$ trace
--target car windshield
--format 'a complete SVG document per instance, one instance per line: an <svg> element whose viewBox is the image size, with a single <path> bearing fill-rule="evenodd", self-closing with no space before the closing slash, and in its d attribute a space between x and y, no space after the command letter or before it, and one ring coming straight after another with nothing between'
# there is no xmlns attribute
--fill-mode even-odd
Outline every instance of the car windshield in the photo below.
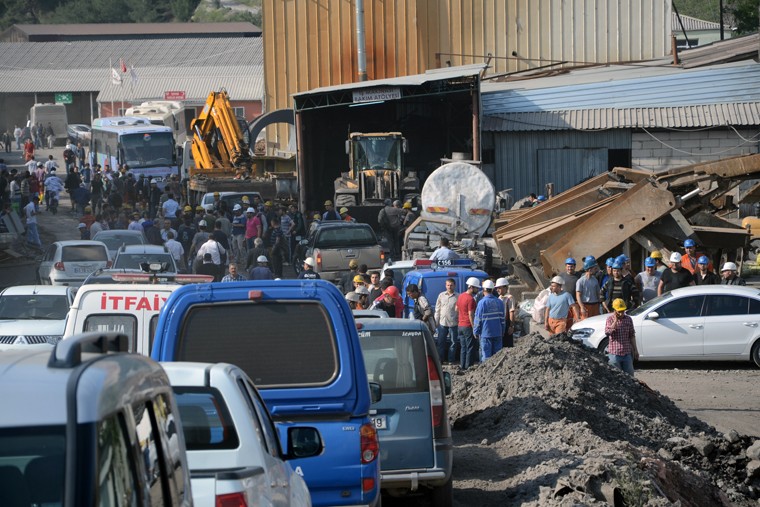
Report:
<svg viewBox="0 0 760 507"><path fill-rule="evenodd" d="M170 254L130 254L120 253L117 257L113 267L121 269L140 269L141 263L168 263L168 271L175 271L173 262Z"/></svg>
<svg viewBox="0 0 760 507"><path fill-rule="evenodd" d="M644 313L648 311L653 307L670 298L672 298L671 292L667 292L657 297L650 300L641 306L626 313L630 316L635 316Z"/></svg>
<svg viewBox="0 0 760 507"><path fill-rule="evenodd" d="M24 505L63 505L65 470L64 456L65 446L65 426L34 426L19 428L0 428L0 481L4 485L0 497L6 500L5 506L13 499L22 499ZM22 500L17 503L12 505L22 505Z"/></svg>
<svg viewBox="0 0 760 507"><path fill-rule="evenodd" d="M365 227L361 226L359 227L329 227L318 231L315 247L326 249L331 248L354 247L372 246L377 244L377 240L373 231L369 226Z"/></svg>
<svg viewBox="0 0 760 507"><path fill-rule="evenodd" d="M141 168L161 166L167 166L172 164L174 153L174 141L171 132L149 132L151 133L128 134L121 137L122 148L126 164L133 168Z"/></svg>
<svg viewBox="0 0 760 507"><path fill-rule="evenodd" d="M73 245L69 246L64 246L61 256L61 261L66 262L86 262L99 261L106 262L108 258L107 250L103 246L97 245Z"/></svg>
<svg viewBox="0 0 760 507"><path fill-rule="evenodd" d="M428 390L427 363L423 332L419 330L375 330L359 332L361 346L369 381L380 383L383 393L419 392Z"/></svg>
<svg viewBox="0 0 760 507"><path fill-rule="evenodd" d="M235 428L224 400L218 390L206 387L175 387L174 389L182 423L186 446L187 450L234 449L238 447L239 443Z"/></svg>
<svg viewBox="0 0 760 507"><path fill-rule="evenodd" d="M109 250L116 250L123 245L136 245L145 244L141 237L137 235L121 234L112 234L102 235L98 234L92 239L105 243Z"/></svg>
<svg viewBox="0 0 760 507"><path fill-rule="evenodd" d="M0 298L0 319L31 320L61 320L65 319L69 309L69 304L68 297L65 295L5 295Z"/></svg>

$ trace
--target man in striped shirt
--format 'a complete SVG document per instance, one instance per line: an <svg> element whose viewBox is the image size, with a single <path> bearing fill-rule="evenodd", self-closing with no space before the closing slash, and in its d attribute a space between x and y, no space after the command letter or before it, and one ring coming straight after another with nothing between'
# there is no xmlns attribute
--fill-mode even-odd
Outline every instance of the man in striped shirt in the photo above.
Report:
<svg viewBox="0 0 760 507"><path fill-rule="evenodd" d="M625 314L627 307L623 299L617 298L612 303L613 313L607 317L605 328L605 333L608 337L608 343L607 350L610 364L621 369L630 375L634 375L633 361L639 357L636 344L634 326L631 318Z"/></svg>

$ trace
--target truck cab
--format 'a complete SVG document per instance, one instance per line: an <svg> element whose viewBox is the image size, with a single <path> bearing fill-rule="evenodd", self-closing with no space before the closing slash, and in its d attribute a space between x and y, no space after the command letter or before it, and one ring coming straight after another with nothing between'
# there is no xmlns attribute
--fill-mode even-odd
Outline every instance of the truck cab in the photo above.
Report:
<svg viewBox="0 0 760 507"><path fill-rule="evenodd" d="M471 277L476 277L482 281L489 277L485 271L477 269L476 263L470 259L448 260L435 261L419 259L415 261L415 269L407 273L404 277L402 295L404 303L404 315L408 316L414 307L414 302L406 294L407 285L415 284L419 287L421 294L427 298L431 306L434 307L439 294L445 291L445 281L450 278L454 279L456 283L456 292L461 293L467 289L466 280Z"/></svg>

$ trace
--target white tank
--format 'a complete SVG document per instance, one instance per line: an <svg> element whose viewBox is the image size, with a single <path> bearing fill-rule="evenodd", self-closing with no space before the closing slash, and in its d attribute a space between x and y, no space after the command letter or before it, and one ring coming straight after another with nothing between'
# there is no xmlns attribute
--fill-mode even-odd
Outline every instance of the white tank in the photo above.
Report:
<svg viewBox="0 0 760 507"><path fill-rule="evenodd" d="M422 215L429 230L448 238L459 237L483 236L490 224L495 203L495 189L488 177L478 167L462 162L451 162L440 167L430 174L423 186L421 194Z"/></svg>

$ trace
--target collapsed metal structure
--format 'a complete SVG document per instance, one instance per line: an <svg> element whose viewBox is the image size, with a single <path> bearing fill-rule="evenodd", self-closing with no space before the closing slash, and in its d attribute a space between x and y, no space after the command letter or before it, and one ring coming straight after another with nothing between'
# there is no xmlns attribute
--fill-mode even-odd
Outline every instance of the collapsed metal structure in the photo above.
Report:
<svg viewBox="0 0 760 507"><path fill-rule="evenodd" d="M750 232L721 217L736 209L731 192L744 180L760 178L760 155L756 154L686 166L658 173L627 168L617 168L589 179L533 208L503 212L496 221L494 238L505 263L510 264L521 281L531 288L545 288L554 274L563 272L566 257L582 258L591 255L599 259L624 252L632 258L636 267L652 250L659 249L666 258L672 250L677 250L685 238L692 238L715 260L724 256L733 259L737 251L748 246Z"/></svg>

